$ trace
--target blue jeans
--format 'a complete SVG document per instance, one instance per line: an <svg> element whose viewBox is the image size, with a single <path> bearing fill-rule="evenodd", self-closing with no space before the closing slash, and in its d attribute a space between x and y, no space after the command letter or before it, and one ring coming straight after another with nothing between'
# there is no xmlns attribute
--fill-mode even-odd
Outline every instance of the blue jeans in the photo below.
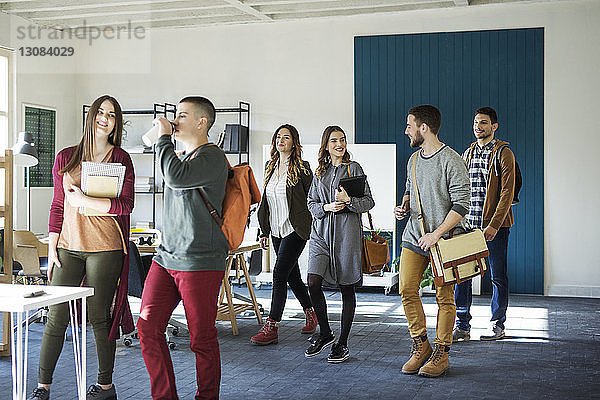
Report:
<svg viewBox="0 0 600 400"><path fill-rule="evenodd" d="M506 319L506 312L508 305L508 295L507 254L508 240L510 228L504 227L499 229L498 233L492 241L488 242L489 256L486 261L491 273L492 289L492 295L491 310L492 314L491 321L497 326L504 329L504 323ZM472 317L470 313L470 309L472 301L472 288L471 279L456 286L455 295L456 311L457 319L456 326L462 330L469 331L471 327L469 323Z"/></svg>

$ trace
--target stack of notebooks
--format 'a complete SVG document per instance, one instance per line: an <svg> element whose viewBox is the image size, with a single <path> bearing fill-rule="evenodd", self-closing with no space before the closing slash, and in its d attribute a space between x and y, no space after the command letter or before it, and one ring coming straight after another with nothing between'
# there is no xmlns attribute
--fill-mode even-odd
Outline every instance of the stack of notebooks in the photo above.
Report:
<svg viewBox="0 0 600 400"><path fill-rule="evenodd" d="M120 196L123 185L125 173L125 166L119 163L108 163L82 162L81 175L81 189L87 195L92 197L107 198L116 198ZM88 207L80 207L79 213L88 216L113 216L115 215L95 210Z"/></svg>
<svg viewBox="0 0 600 400"><path fill-rule="evenodd" d="M155 178L151 177L140 176L135 178L135 191L138 192L151 192L153 189L154 183L154 179Z"/></svg>

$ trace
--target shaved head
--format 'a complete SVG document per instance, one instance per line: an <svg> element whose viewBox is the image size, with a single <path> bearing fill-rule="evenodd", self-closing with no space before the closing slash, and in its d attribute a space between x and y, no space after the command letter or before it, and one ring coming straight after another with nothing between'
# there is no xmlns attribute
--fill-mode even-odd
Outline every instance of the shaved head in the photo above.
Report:
<svg viewBox="0 0 600 400"><path fill-rule="evenodd" d="M179 103L187 103L193 106L194 117L197 119L202 118L207 118L207 132L213 126L215 119L215 108L212 102L208 99L204 97L198 96L189 96L182 99Z"/></svg>

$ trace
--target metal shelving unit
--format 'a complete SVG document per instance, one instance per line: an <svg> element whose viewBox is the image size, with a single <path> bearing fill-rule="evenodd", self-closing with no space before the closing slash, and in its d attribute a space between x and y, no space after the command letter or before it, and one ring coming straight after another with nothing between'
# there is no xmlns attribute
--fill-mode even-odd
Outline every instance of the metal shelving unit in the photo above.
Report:
<svg viewBox="0 0 600 400"><path fill-rule="evenodd" d="M169 106L173 106L167 103L159 104L161 103L154 103L152 109L130 110L122 110L123 115L150 115L154 118L161 116L168 117L171 112L174 120L175 111ZM152 226L156 227L156 196L162 194L162 190L156 190L156 178L157 174L155 145L153 145L151 151L135 154L148 155L152 155L153 159L152 176L153 181L152 190L148 192L134 192L135 195L147 194L152 195ZM91 106L88 105L83 105L82 116L82 129L85 129L85 116Z"/></svg>
<svg viewBox="0 0 600 400"><path fill-rule="evenodd" d="M238 123L239 125L247 128L248 134L250 137L250 104L246 102L240 101L238 107L230 108L215 108L216 113L238 113ZM238 163L242 163L242 155L246 155L248 159L247 161L249 162L249 147L250 149L249 137L247 143L247 149L244 151L241 150L241 135L238 135L238 151L225 151L226 154L238 154Z"/></svg>

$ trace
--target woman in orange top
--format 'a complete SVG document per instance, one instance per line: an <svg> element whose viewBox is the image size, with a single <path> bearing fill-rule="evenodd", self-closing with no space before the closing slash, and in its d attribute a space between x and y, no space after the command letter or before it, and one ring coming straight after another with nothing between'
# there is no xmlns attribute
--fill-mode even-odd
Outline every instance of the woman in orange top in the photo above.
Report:
<svg viewBox="0 0 600 400"><path fill-rule="evenodd" d="M89 386L86 399L116 399L116 392L112 380L116 342L120 326L124 333L133 331L133 322L127 301L128 257L126 253L129 228L129 216L134 204L134 173L131 158L121 147L123 122L121 108L117 100L105 94L94 101L87 114L83 136L78 145L64 149L57 154L53 169L54 187L54 196L50 212L48 263L48 275L51 285L70 286L79 286L85 277L85 285L94 288L94 295L87 300L88 315L95 337L99 367L97 384ZM69 321L69 311L66 303L50 307L47 324L42 339L38 379L39 383L31 399L48 399L54 370L63 345L65 332ZM81 189L81 167L83 161L120 163L126 167L125 177L120 195L116 198L96 198L85 195ZM112 216L87 216L79 212L80 207L110 214ZM114 297L116 301L115 306L111 308Z"/></svg>

